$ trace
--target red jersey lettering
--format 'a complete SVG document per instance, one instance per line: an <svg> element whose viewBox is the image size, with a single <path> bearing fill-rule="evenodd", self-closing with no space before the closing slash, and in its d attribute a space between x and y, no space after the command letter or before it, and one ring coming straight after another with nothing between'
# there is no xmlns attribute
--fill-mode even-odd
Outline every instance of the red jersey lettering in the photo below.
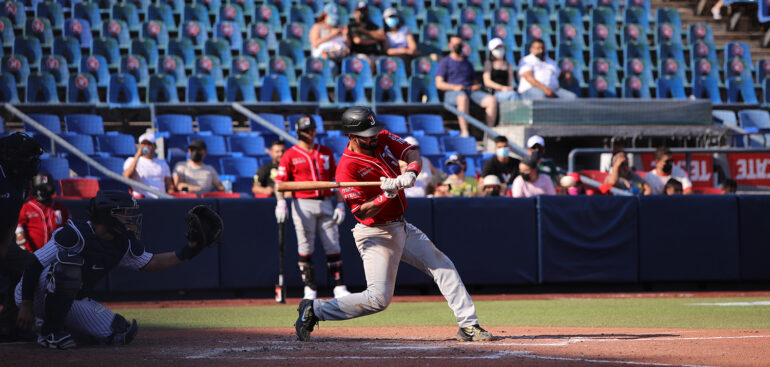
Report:
<svg viewBox="0 0 770 367"><path fill-rule="evenodd" d="M333 181L336 170L336 166L333 152L327 147L316 144L311 153L296 145L286 151L283 156L279 164L276 177L274 182L299 181ZM332 191L328 189L323 190L305 191L298 191L292 194L296 198L310 198L332 196Z"/></svg>
<svg viewBox="0 0 770 367"><path fill-rule="evenodd" d="M27 241L24 246L30 251L33 252L45 245L50 240L52 235L55 230L61 227L66 223L70 216L66 207L59 203L53 202L51 206L46 206L34 200L30 200L24 204L19 214L18 226L24 230L24 235Z"/></svg>
<svg viewBox="0 0 770 367"><path fill-rule="evenodd" d="M384 129L377 136L379 144L375 150L374 157L354 152L349 149L345 150L340 160L336 176L337 182L379 181L381 177L396 178L400 173L399 160L404 160L405 154L414 147L399 137ZM356 218L361 224L370 225L396 220L402 217L407 207L406 197L402 189L398 197L390 200L378 214L371 218L364 220ZM383 191L378 187L347 187L339 189L343 198L354 214L359 210L362 204L380 195Z"/></svg>

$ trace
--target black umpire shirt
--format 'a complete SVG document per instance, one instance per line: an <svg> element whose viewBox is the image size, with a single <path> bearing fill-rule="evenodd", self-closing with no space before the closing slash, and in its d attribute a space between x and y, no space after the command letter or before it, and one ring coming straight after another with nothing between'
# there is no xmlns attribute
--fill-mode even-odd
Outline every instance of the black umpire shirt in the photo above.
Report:
<svg viewBox="0 0 770 367"><path fill-rule="evenodd" d="M254 179L260 186L265 187L270 187L274 188L274 179L277 175L278 163L270 162L266 163L259 167Z"/></svg>
<svg viewBox="0 0 770 367"><path fill-rule="evenodd" d="M513 181L519 173L518 167L520 162L518 159L512 158L509 157L507 162L504 163L499 161L496 156L494 156L485 162L482 171L482 177L486 177L488 175L497 175L501 182L507 185L511 185Z"/></svg>

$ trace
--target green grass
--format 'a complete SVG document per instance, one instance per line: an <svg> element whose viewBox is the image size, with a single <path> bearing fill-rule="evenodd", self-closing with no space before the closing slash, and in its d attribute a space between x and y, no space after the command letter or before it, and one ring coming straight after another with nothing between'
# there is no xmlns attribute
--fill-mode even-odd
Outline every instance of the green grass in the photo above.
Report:
<svg viewBox="0 0 770 367"><path fill-rule="evenodd" d="M770 306L688 306L696 303L770 301L765 298L647 298L643 299L585 299L563 300L487 301L476 302L477 312L483 326L559 326L582 327L675 328L708 329L770 329ZM292 327L296 317L296 305L281 306L139 309L114 309L130 319L135 317L144 329L227 328ZM451 311L444 302L395 302L384 312L356 319L338 322L324 322L322 327L355 326L451 326L456 325Z"/></svg>

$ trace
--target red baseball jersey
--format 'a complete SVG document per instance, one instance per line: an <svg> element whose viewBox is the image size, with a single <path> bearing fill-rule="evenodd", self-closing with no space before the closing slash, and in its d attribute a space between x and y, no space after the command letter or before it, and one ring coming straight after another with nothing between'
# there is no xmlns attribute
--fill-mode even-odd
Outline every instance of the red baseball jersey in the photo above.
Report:
<svg viewBox="0 0 770 367"><path fill-rule="evenodd" d="M380 177L394 178L401 174L398 160L404 160L405 153L415 148L399 137L383 129L377 136L379 144L374 153L374 157L354 152L346 148L340 160L336 178L338 182L380 181ZM400 189L398 198L393 199L374 217L363 220L356 218L359 222L366 225L379 224L398 219L402 217L407 207L406 197L404 191ZM354 215L363 203L379 195L383 192L378 186L371 187L353 187L339 188L346 203Z"/></svg>
<svg viewBox="0 0 770 367"><path fill-rule="evenodd" d="M336 165L333 153L328 147L315 144L311 153L305 150L296 145L287 150L283 155L278 167L278 171L274 182L297 181L333 181L336 170ZM293 193L294 198L310 198L331 196L332 192L329 188L324 190L304 191L298 191Z"/></svg>
<svg viewBox="0 0 770 367"><path fill-rule="evenodd" d="M29 200L23 206L19 215L18 226L24 230L24 235L27 241L25 244L27 250L33 252L45 245L50 240L52 235L55 230L61 227L66 223L70 216L67 208L63 205L54 201L51 206L46 206L34 200Z"/></svg>

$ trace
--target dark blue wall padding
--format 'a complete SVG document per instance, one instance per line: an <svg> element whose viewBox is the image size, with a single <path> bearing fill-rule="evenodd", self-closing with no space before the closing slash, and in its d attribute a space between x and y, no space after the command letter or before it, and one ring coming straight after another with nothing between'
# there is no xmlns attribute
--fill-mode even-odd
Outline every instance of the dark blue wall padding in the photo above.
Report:
<svg viewBox="0 0 770 367"><path fill-rule="evenodd" d="M652 196L640 198L639 211L640 263L640 281L680 281L737 280L739 276L739 244L737 200L736 196L688 196Z"/></svg>
<svg viewBox="0 0 770 367"><path fill-rule="evenodd" d="M510 284L532 284L537 282L537 248L535 199L448 198L434 200L434 219L435 243L454 263L465 283L477 285Z"/></svg>
<svg viewBox="0 0 770 367"><path fill-rule="evenodd" d="M167 270L155 273L117 268L109 275L110 291L180 290L191 289L210 289L219 287L219 244L214 244L209 248L205 249L195 258ZM213 199L147 199L139 201L143 216L143 231L142 236L146 251L156 254L176 250L187 243L185 236L188 229L183 215L195 205L207 205L218 211L217 200Z"/></svg>
<svg viewBox="0 0 770 367"><path fill-rule="evenodd" d="M83 200L55 200L66 206L70 213L70 217L74 220L87 220L88 210L90 200L85 199ZM94 289L96 291L108 291L109 275L98 283Z"/></svg>
<svg viewBox="0 0 770 367"><path fill-rule="evenodd" d="M635 197L595 197L539 196L541 275L541 282L546 283L579 282L636 282L638 278L637 215L637 201Z"/></svg>
<svg viewBox="0 0 770 367"><path fill-rule="evenodd" d="M770 196L738 196L739 207L741 251L740 254L741 278L748 280L770 280Z"/></svg>

